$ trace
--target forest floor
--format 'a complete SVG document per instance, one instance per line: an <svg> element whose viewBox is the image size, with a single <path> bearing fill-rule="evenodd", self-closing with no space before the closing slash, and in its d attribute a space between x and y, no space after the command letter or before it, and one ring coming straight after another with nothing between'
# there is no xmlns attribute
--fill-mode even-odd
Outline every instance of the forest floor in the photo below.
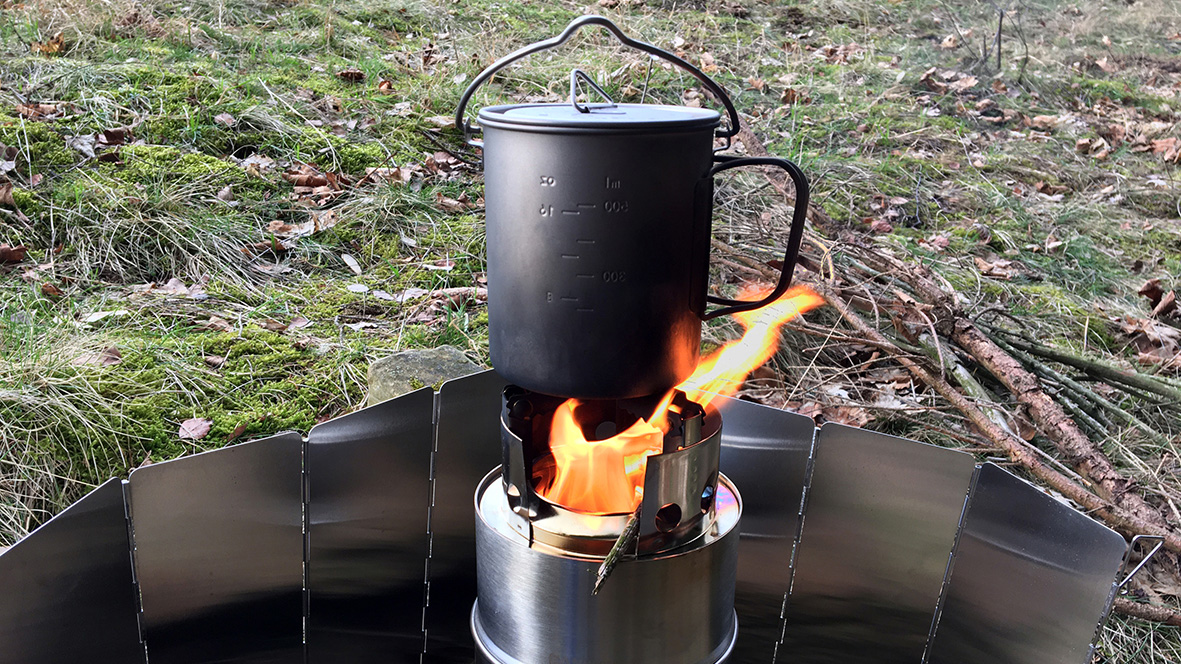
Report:
<svg viewBox="0 0 1181 664"><path fill-rule="evenodd" d="M729 89L751 135L734 147L790 157L811 177L813 207L800 278L826 284L900 348L935 350L923 365L964 370L985 391L968 395L1056 466L1073 462L1040 419L969 348L928 343L948 335L937 310L901 271L923 265L960 313L1006 347L1074 417L1077 426L1170 530L1181 526L1181 400L1181 323L1173 294L1181 279L1181 6L1167 0L951 2L936 0L598 0L470 0L0 0L0 546L10 544L99 482L148 463L287 430L301 431L364 404L368 364L400 349L450 344L488 364L479 160L450 124L460 93L479 71L514 48L555 34L576 15L598 12L617 20L629 34L681 54ZM777 358L748 381L743 397L806 414L998 457L1002 452L953 405L860 335L845 332L848 318L827 307L787 332ZM694 80L591 29L565 47L515 67L476 96L477 103L563 100L573 66L584 69L619 100L711 105ZM755 171L719 183L714 281L723 294L768 271L783 247L791 206L767 177ZM1101 651L1110 662L1181 662L1179 628L1120 617L1105 631ZM1136 586L1134 599L1176 608L1178 588L1164 572ZM1087 362L1146 377L1157 392L1097 379ZM706 330L710 345L735 334L734 323L721 320ZM1046 360L1047 347L1084 364Z"/></svg>

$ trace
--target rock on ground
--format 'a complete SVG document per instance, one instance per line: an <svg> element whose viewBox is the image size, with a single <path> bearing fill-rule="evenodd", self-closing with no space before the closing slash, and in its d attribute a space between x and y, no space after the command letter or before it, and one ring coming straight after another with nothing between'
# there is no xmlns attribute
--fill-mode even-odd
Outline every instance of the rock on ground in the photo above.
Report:
<svg viewBox="0 0 1181 664"><path fill-rule="evenodd" d="M444 381L468 375L483 369L471 361L458 349L448 344L434 348L405 350L380 359L370 365L368 373L369 392L366 404L372 405L427 386L437 386Z"/></svg>

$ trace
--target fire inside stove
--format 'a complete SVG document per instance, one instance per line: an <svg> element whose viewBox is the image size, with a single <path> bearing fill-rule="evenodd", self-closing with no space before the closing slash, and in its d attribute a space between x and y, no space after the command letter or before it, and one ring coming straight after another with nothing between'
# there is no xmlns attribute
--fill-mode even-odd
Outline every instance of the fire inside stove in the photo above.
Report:
<svg viewBox="0 0 1181 664"><path fill-rule="evenodd" d="M485 478L476 493L478 599L472 613L472 628L483 662L499 664L566 662L722 662L728 659L738 631L733 605L741 502L738 491L719 470L722 421L711 400L736 392L747 375L774 355L781 325L823 301L809 289L795 288L767 308L736 314L744 335L710 355L685 382L662 394L619 400L572 400L511 385L504 390L501 416L503 465Z"/></svg>

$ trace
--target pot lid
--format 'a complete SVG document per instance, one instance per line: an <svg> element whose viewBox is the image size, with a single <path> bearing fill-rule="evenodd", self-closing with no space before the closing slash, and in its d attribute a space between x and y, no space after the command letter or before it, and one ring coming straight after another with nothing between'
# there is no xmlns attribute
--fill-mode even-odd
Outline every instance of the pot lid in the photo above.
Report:
<svg viewBox="0 0 1181 664"><path fill-rule="evenodd" d="M548 104L526 104L485 107L478 112L480 125L513 129L583 129L595 131L664 131L706 128L712 129L720 124L721 115L712 109L650 104L581 104L581 109L569 103L552 103Z"/></svg>

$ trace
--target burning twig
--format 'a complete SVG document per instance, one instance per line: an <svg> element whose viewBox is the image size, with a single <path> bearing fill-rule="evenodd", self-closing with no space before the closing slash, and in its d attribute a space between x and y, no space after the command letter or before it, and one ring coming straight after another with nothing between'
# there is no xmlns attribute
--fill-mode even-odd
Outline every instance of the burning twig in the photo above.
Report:
<svg viewBox="0 0 1181 664"><path fill-rule="evenodd" d="M638 538L640 517L642 506L642 501L629 518L623 530L598 569L595 584L592 590L592 595L597 595L612 572L620 561L633 555L630 551L634 550Z"/></svg>

